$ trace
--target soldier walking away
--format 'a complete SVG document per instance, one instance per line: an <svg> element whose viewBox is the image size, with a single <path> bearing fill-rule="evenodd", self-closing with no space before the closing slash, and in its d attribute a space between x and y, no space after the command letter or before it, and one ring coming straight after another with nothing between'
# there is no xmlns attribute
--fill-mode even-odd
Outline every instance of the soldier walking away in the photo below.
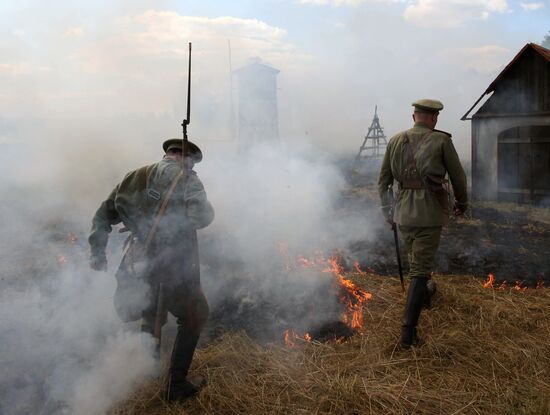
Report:
<svg viewBox="0 0 550 415"><path fill-rule="evenodd" d="M383 161L378 183L382 210L387 220L394 228L397 224L405 244L410 266L410 281L402 323L400 343L405 349L418 344L416 327L423 306L429 306L436 287L434 282L430 279L435 260L443 225L448 221L450 209L445 177L447 173L452 185L455 198L453 214L458 217L465 212L468 206L466 177L451 139L451 134L434 129L437 123L439 113L444 107L440 101L429 99L422 99L413 103L414 111L413 115L414 125L411 129L399 133L390 139ZM394 180L398 183L399 192L394 200L392 191Z"/></svg>
<svg viewBox="0 0 550 415"><path fill-rule="evenodd" d="M142 330L152 334L155 320L157 316L158 286L162 287L162 301L167 310L177 318L178 329L171 358L167 396L168 401L181 400L196 394L204 379L188 379L187 375L200 334L208 315L208 305L200 284L199 257L196 231L207 226L213 221L214 211L207 197L202 183L192 169L194 165L202 160L202 152L194 143L188 142L188 156L183 160L183 140L175 138L163 142L164 157L161 161L129 172L100 206L93 219L89 241L91 248L90 265L95 270L107 270L105 250L112 225L123 224L123 231L129 231L125 253L116 275L117 287L114 298L115 308L120 318L126 322L142 319Z"/></svg>

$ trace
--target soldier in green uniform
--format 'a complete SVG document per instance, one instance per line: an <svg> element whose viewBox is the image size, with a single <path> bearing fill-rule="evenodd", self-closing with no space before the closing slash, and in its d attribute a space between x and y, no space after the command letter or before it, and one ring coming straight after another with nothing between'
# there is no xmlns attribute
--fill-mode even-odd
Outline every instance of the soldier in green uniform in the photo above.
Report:
<svg viewBox="0 0 550 415"><path fill-rule="evenodd" d="M411 281L408 290L401 331L401 345L406 348L418 343L416 328L423 305L428 305L431 297L435 291L435 284L430 278L439 244L442 227L448 219L450 209L448 196L445 186L447 173L452 185L455 198L453 213L458 216L463 214L468 206L466 177L449 134L435 129L439 113L444 107L440 101L429 99L423 99L413 103L414 111L413 115L414 127L390 138L382 165L378 184L382 210L388 221L393 226L397 225L405 243L409 261ZM395 180L398 184L399 191L394 201L392 189Z"/></svg>
<svg viewBox="0 0 550 415"><path fill-rule="evenodd" d="M142 331L152 332L156 309L154 289L162 282L164 306L177 318L178 330L172 353L169 375L168 400L180 400L197 393L198 385L188 380L187 375L200 334L208 315L208 305L200 284L197 230L205 227L211 223L214 217L214 211L207 198L203 185L192 168L202 159L202 151L194 144L189 142L189 157L182 158L182 139L169 139L162 144L166 155L161 161L129 172L100 206L93 219L89 241L91 248L91 267L96 270L106 270L107 264L105 252L108 238L113 226L122 223L125 230L130 232L125 254L116 274L117 286L114 298L115 308L121 319L127 322L142 319Z"/></svg>

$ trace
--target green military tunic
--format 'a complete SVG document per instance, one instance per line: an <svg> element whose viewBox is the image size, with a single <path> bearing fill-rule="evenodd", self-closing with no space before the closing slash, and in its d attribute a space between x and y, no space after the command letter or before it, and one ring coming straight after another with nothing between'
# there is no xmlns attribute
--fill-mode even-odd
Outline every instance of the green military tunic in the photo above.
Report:
<svg viewBox="0 0 550 415"><path fill-rule="evenodd" d="M393 221L398 225L406 245L410 266L410 277L428 277L432 269L440 239L441 229L448 219L451 206L448 206L447 196L441 185L444 181L447 173L452 185L457 207L463 211L467 209L467 183L465 174L449 134L439 131L429 129L424 123L415 123L414 127L390 138L380 172L378 187L384 213L388 216L393 202ZM398 182L400 189L394 202L388 191L393 186L394 180ZM407 183L415 183L415 186L408 186ZM410 151L406 146L410 145Z"/></svg>
<svg viewBox="0 0 550 415"><path fill-rule="evenodd" d="M467 183L465 174L449 134L435 130L431 130L425 125L421 123L415 123L414 127L406 131L414 152L418 173L425 186L428 175L443 180L448 173L458 207L464 211L467 207ZM408 226L443 226L448 218L449 207L426 187L419 189L401 189L396 197L393 219L396 224ZM387 190L396 181L401 184L412 176L408 168L410 164L409 155L404 147L405 132L401 132L390 139L381 168L378 186L383 208L389 208L392 202L389 197Z"/></svg>
<svg viewBox="0 0 550 415"><path fill-rule="evenodd" d="M206 301L200 288L199 257L196 230L206 227L214 219L214 211L206 195L203 185L194 171L188 170L184 178L179 181L170 199L151 244L146 258L137 258L147 263L146 271L138 275L134 272L133 257L129 258L131 251L129 247L116 275L118 285L115 295L115 308L123 321L131 321L140 318L151 299L143 296L150 294L146 288L157 282L163 282L167 293L167 307L177 318L184 318L190 303L196 304L197 313L204 315L207 309ZM131 240L144 242L147 236L165 195L173 180L181 171L181 164L170 158L166 158L157 163L137 169L127 174L100 206L92 221L92 228L89 240L92 256L104 256L109 234L113 226L122 222L125 228L131 232Z"/></svg>
<svg viewBox="0 0 550 415"><path fill-rule="evenodd" d="M176 161L166 158L157 163L137 169L127 174L100 206L92 221L92 228L89 241L93 255L100 255L104 254L109 234L113 226L122 222L126 228L141 239L145 239L155 215L159 208L165 192L182 167ZM171 225L161 227L160 233L185 231L201 229L209 225L214 217L214 211L208 200L202 183L194 171L190 170L186 178L182 180L172 196L165 214L164 224Z"/></svg>

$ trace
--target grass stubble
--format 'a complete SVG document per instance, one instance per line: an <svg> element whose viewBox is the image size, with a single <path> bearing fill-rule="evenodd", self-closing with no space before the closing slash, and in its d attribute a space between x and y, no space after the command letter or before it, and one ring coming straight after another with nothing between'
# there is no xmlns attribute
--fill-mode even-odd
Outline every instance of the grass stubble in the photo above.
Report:
<svg viewBox="0 0 550 415"><path fill-rule="evenodd" d="M294 349L281 344L259 344L244 333L226 333L211 344L197 351L190 374L206 375L208 384L197 397L182 404L170 404L162 400L166 378L153 379L141 386L130 396L111 410L110 415L249 414L545 414L550 414L550 290L546 288L523 291L484 289L481 280L467 276L436 276L438 291L432 309L422 313L419 329L423 344L411 350L401 350L398 345L401 315L405 299L396 278L371 275L367 277L349 274L351 280L374 295L365 310L363 330L347 342L308 343L298 341Z"/></svg>

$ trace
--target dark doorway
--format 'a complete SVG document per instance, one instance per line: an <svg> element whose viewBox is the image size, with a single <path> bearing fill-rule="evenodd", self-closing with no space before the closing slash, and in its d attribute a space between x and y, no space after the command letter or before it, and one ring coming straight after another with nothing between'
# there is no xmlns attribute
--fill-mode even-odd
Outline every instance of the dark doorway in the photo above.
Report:
<svg viewBox="0 0 550 415"><path fill-rule="evenodd" d="M545 204L550 204L550 126L542 126L533 125L516 127L502 131L498 136L498 200L522 203Z"/></svg>

